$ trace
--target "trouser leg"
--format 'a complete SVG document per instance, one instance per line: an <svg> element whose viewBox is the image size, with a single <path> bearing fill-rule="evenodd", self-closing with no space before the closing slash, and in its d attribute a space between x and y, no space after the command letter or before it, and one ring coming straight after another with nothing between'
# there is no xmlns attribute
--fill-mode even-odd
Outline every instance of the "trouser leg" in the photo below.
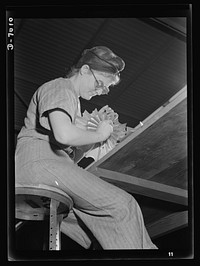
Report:
<svg viewBox="0 0 200 266"><path fill-rule="evenodd" d="M122 205L124 206L115 207L109 212L110 214L106 215L106 211L104 215L93 214L91 215L78 209L75 209L74 212L83 220L93 233L103 248L104 249L156 249L156 246L152 242L145 228L140 208L136 201L131 196L129 204ZM95 216L98 215L98 217Z"/></svg>
<svg viewBox="0 0 200 266"><path fill-rule="evenodd" d="M135 200L131 195L120 189L104 181L83 169L71 163L61 163L57 161L49 160L39 160L34 166L37 171L41 183L57 187L65 191L74 200L74 212L84 223L90 230L99 242L103 249L121 249L156 248L151 241L145 229L144 231L144 224L140 208Z"/></svg>
<svg viewBox="0 0 200 266"><path fill-rule="evenodd" d="M75 215L73 210L71 210L66 218L65 217L61 224L61 232L65 234L86 249L88 249L91 245L92 242L89 236L82 228Z"/></svg>

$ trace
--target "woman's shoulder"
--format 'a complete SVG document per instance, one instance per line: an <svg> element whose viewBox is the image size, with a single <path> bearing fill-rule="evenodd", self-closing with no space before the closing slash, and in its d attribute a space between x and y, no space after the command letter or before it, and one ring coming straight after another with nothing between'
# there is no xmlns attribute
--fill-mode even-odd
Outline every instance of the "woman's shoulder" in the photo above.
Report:
<svg viewBox="0 0 200 266"><path fill-rule="evenodd" d="M37 93L37 94L41 95L39 94L49 93L47 94L62 93L73 94L73 90L71 82L69 79L61 77L51 80L46 82L38 88Z"/></svg>
<svg viewBox="0 0 200 266"><path fill-rule="evenodd" d="M52 80L46 82L39 87L50 87L54 86L53 87L57 85L62 85L63 83L63 85L71 87L71 83L69 79L61 77L57 77L59 78L56 78Z"/></svg>

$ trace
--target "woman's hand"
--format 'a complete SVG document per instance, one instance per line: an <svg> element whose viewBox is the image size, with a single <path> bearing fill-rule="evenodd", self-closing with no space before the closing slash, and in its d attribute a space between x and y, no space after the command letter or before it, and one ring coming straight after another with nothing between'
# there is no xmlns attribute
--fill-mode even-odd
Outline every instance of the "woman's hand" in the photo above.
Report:
<svg viewBox="0 0 200 266"><path fill-rule="evenodd" d="M100 141L103 141L107 139L113 131L112 121L110 120L105 120L99 123L96 133L97 132L99 134L101 139L103 139Z"/></svg>
<svg viewBox="0 0 200 266"><path fill-rule="evenodd" d="M49 121L56 141L64 145L77 146L75 147L84 145L93 144L101 142L105 140L109 137L113 130L112 124L111 126L112 121L106 120L100 122L98 126L96 131L84 130L71 123L71 120L69 116L65 113L59 110L54 110L51 112L49 112Z"/></svg>

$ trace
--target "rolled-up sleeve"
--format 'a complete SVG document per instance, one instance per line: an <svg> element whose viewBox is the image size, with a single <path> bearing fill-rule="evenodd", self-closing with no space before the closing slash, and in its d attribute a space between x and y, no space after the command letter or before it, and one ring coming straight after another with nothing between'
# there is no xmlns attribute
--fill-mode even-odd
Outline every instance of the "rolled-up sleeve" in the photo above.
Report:
<svg viewBox="0 0 200 266"><path fill-rule="evenodd" d="M55 109L60 109L67 113L73 122L75 118L77 110L77 101L76 96L72 89L70 87L69 82L68 82L63 79L60 79L44 84L38 91L37 99L38 103L38 108L39 122L41 126L49 130L50 130L50 127L47 115L47 111L49 111Z"/></svg>

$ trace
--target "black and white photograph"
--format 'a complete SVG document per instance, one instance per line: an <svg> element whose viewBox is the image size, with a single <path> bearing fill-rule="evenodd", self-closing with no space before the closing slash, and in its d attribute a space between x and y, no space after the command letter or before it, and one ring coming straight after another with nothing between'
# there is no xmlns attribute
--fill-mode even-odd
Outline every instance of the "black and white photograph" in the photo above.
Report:
<svg viewBox="0 0 200 266"><path fill-rule="evenodd" d="M52 260L121 260L164 259L169 260L194 258L194 215L192 161L192 127L191 123L192 111L192 23L192 5L140 5L117 5L111 6L98 5L81 7L76 15L72 6L60 6L6 7L6 83L8 134L8 220L8 250L7 255L9 261Z"/></svg>

